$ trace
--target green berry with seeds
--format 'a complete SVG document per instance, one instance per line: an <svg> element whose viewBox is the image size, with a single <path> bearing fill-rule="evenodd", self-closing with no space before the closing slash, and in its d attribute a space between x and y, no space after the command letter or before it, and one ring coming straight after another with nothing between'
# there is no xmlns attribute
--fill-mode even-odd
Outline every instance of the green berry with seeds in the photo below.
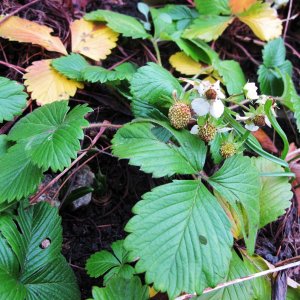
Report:
<svg viewBox="0 0 300 300"><path fill-rule="evenodd" d="M185 128L188 124L191 118L191 112L190 107L186 104L181 102L177 102L171 106L168 113L168 117L172 126L176 129L181 129Z"/></svg>

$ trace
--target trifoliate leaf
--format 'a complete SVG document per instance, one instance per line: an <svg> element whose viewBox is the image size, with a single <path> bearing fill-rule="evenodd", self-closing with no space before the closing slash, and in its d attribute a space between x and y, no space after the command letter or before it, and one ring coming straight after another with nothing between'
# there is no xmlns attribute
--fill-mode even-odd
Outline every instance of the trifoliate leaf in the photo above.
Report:
<svg viewBox="0 0 300 300"><path fill-rule="evenodd" d="M292 80L290 76L286 73L283 77L284 83L284 92L282 96L283 101L283 105L284 104L289 107L293 112L294 110L294 117L295 115L298 130L300 133L300 97L297 93L296 89Z"/></svg>
<svg viewBox="0 0 300 300"><path fill-rule="evenodd" d="M24 86L20 84L15 81L10 80L4 77L0 77L0 122L13 120L14 116L19 115L25 107L26 105L27 93L23 92Z"/></svg>
<svg viewBox="0 0 300 300"><path fill-rule="evenodd" d="M281 20L277 17L277 11L273 8L271 8L269 3L264 3L258 2L252 6L246 11L238 16L239 19L250 27L256 36L262 40L267 41L276 38L280 36L282 32L282 24Z"/></svg>
<svg viewBox="0 0 300 300"><path fill-rule="evenodd" d="M186 75L194 75L199 74L200 70L201 72L202 65L188 56L183 52L178 52L174 54L169 58L169 60L170 64L179 72Z"/></svg>
<svg viewBox="0 0 300 300"><path fill-rule="evenodd" d="M140 99L146 102L154 104L158 101L164 97L172 98L172 94L175 90L179 96L182 92L182 88L177 79L170 74L167 70L160 66L154 63L148 63L147 65L140 68L138 70L134 75L131 82L131 92L135 98Z"/></svg>
<svg viewBox="0 0 300 300"><path fill-rule="evenodd" d="M100 251L94 254L87 260L86 267L87 272L90 277L98 277L106 273L107 273L104 278L104 284L106 285L111 279L115 277L129 279L133 276L135 272L134 268L127 263L131 261L128 258L128 252L123 246L123 240L112 243L113 254L105 250Z"/></svg>
<svg viewBox="0 0 300 300"><path fill-rule="evenodd" d="M83 84L74 80L70 80L65 77L58 72L51 66L52 60L51 59L47 60L42 60L33 62L33 64L26 69L26 72L23 77L25 80L24 84L27 88L28 92L31 92L32 99L36 100L39 105L43 105L49 103L62 100L68 100L70 96L74 96L78 88L83 88Z"/></svg>
<svg viewBox="0 0 300 300"><path fill-rule="evenodd" d="M226 16L201 15L195 19L191 26L185 30L182 36L183 38L192 39L199 38L197 39L203 40L207 42L217 39L224 31L233 20L233 18Z"/></svg>
<svg viewBox="0 0 300 300"><path fill-rule="evenodd" d="M89 124L83 117L92 110L84 105L77 106L69 112L70 107L66 101L62 101L49 104L35 110L20 120L11 130L8 136L10 140L20 142L24 145L26 154L31 157L32 162L46 171L49 167L55 172L69 166L72 159L77 158L77 153L80 149L80 145L79 140L84 138L82 127Z"/></svg>
<svg viewBox="0 0 300 300"><path fill-rule="evenodd" d="M206 153L206 148L203 142L197 137L192 135L187 131L182 130L178 131L163 123L156 121L173 134L180 145L179 147L172 143L165 143L158 138L153 131L155 127L150 123L138 123L128 124L119 129L112 141L113 145L113 154L121 158L130 159L130 164L141 167L144 172L153 173L153 177L171 176L175 174L196 174L204 165ZM129 143L132 146L128 147Z"/></svg>
<svg viewBox="0 0 300 300"><path fill-rule="evenodd" d="M72 52L79 53L83 55L96 61L104 59L111 53L111 49L115 48L117 44L115 43L118 39L118 34L106 26L102 24L95 23L86 21L83 19L72 21L70 26L72 37Z"/></svg>
<svg viewBox="0 0 300 300"><path fill-rule="evenodd" d="M72 53L72 54L55 59L53 59L51 64L54 69L66 77L77 81L83 81L82 70L90 66L90 64L79 54Z"/></svg>
<svg viewBox="0 0 300 300"><path fill-rule="evenodd" d="M246 81L244 73L239 63L235 61L231 60L215 60L213 64L213 66L223 79L223 81L226 86L227 90L230 95L234 94L238 94L242 92L243 88L246 83Z"/></svg>
<svg viewBox="0 0 300 300"><path fill-rule="evenodd" d="M17 217L6 215L0 217L0 281L1 279L0 292L0 299L28 299L32 300L47 299L61 300L80 299L80 294L76 282L75 276L66 261L60 253L62 245L62 233L61 220L57 213L57 209L52 207L48 203L43 202L25 209L23 205L19 208Z"/></svg>
<svg viewBox="0 0 300 300"><path fill-rule="evenodd" d="M168 292L171 299L182 292L192 293L196 292L200 294L206 286L214 286L224 279L228 271L231 255L232 237L230 231L230 224L225 213L215 198L200 181L184 180L173 182L156 188L144 195L142 200L134 206L133 211L136 215L127 224L125 230L131 233L125 240L125 247L131 251L132 255L140 258L136 265L136 269L138 273L146 272L146 280L147 284L154 282L154 288L158 291Z"/></svg>
<svg viewBox="0 0 300 300"><path fill-rule="evenodd" d="M142 286L140 279L136 276L135 276L130 279L118 278L112 279L105 288L93 287L92 294L94 298L89 300L92 300L132 300L149 300L149 289L147 285Z"/></svg>
<svg viewBox="0 0 300 300"><path fill-rule="evenodd" d="M290 207L291 203L290 201L293 195L291 191L291 186L288 177L277 177L261 176L260 179L261 185L260 183L261 189L259 198L260 200L260 227L263 227L268 224L276 220L280 216L284 214L286 209ZM261 158L252 158L253 163L260 173L265 173L284 172L283 168L274 163L270 161L260 157Z"/></svg>
<svg viewBox="0 0 300 300"><path fill-rule="evenodd" d="M234 14L238 14L243 12L250 8L253 4L257 2L257 0L229 0L229 4L231 12Z"/></svg>
<svg viewBox="0 0 300 300"><path fill-rule="evenodd" d="M28 196L35 191L42 178L42 171L40 168L33 164L30 158L30 154L25 151L24 146L18 144L8 149L8 152L0 157L0 191L1 189L0 198L0 204L6 201L11 202L14 200L19 200L23 198Z"/></svg>
<svg viewBox="0 0 300 300"><path fill-rule="evenodd" d="M195 0L196 7L199 12L204 15L217 15L222 14L226 15L230 14L230 9L228 4L228 0Z"/></svg>
<svg viewBox="0 0 300 300"><path fill-rule="evenodd" d="M118 13L105 10L98 10L88 13L83 18L88 21L98 21L103 22L103 21L107 22L107 26L116 32L121 34L126 37L137 38L143 38L143 39L151 37L145 30L143 26L136 18L126 15Z"/></svg>
<svg viewBox="0 0 300 300"><path fill-rule="evenodd" d="M223 165L213 176L208 179L208 181L213 187L230 205L237 214L242 227L241 229L246 243L248 252L253 254L255 245L256 235L259 224L259 211L260 207L259 200L260 189L259 174L256 168L251 163L251 159L240 155L236 155L224 161ZM245 223L243 214L246 214L247 226ZM243 209L239 208L241 204Z"/></svg>
<svg viewBox="0 0 300 300"><path fill-rule="evenodd" d="M39 24L16 16L12 16L7 19L4 23L0 24L0 37L8 39L11 41L15 41L34 44L35 45L39 45L50 51L58 52L67 56L67 52L61 40L57 37L52 36L53 29L44 25ZM5 16L0 16L0 21L1 19Z"/></svg>

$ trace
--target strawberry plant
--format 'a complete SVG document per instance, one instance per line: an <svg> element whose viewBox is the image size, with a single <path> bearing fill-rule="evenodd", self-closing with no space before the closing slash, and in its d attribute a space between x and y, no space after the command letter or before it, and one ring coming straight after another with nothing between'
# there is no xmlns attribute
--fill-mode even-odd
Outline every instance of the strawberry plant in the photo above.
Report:
<svg viewBox="0 0 300 300"><path fill-rule="evenodd" d="M0 17L0 41L37 45L43 49L41 53L31 55L24 63L25 68L9 63L3 46L4 60L1 64L18 72L16 76L0 76L0 300L51 299L82 299L77 280L71 267L86 273L99 283L90 290L87 298L92 300L155 299L242 299L279 299L276 284L285 284L280 297L292 300L299 299L299 285L284 271L300 265L299 257L290 253L280 244L275 259L271 260L261 250L262 235L274 229L271 224L282 222L286 232L295 225L282 220L292 215L299 195L299 159L300 101L294 81L292 60L287 56L286 35L293 5L289 4L288 15L282 38L283 24L276 11L288 1L232 0L188 0L186 4L171 4L150 6L144 3L137 4L138 17L98 8L83 15L83 11L68 18L66 40L55 36L51 27L14 15L38 1L23 5L19 10ZM104 207L103 218L118 209L129 193L129 179L126 187L119 182L122 176L116 172L113 188L101 170L106 159L101 154L121 160L119 168L146 174L150 184L136 200L120 234L115 234L110 248L102 245L102 227L112 227L114 223L99 225L89 216L89 220L97 230L101 246L84 253L85 269L62 256L70 245L62 239L64 214L73 215L70 204L88 195L96 206ZM251 40L262 47L259 51L260 58L253 58L247 49L233 41L257 67L252 74L242 68L244 63L227 55L227 45L219 46L223 38L228 42L237 31L237 25L252 33ZM125 189L124 197L119 195L117 207L105 213L105 206L110 196L108 190L120 186ZM87 165L93 182L74 187L75 176ZM121 124L113 124L105 119L115 119L113 100L121 107ZM97 4L79 0L81 9ZM87 232L79 211L80 227L75 230ZM124 47L140 48L128 56ZM98 99L111 108L107 111L98 105ZM282 114L294 133L295 138L282 120ZM46 199L51 188L55 188L50 201ZM147 59L138 60L141 49ZM293 241L296 254L298 242L296 237ZM116 50L126 56L122 59L116 54Z"/></svg>

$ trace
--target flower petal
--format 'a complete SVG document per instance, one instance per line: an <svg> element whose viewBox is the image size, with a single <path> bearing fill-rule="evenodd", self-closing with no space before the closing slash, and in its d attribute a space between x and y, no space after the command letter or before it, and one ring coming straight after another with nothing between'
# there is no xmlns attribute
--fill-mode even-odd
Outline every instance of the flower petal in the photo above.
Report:
<svg viewBox="0 0 300 300"><path fill-rule="evenodd" d="M233 128L228 127L225 127L221 128L217 129L217 130L219 133L223 133L233 130Z"/></svg>
<svg viewBox="0 0 300 300"><path fill-rule="evenodd" d="M224 105L222 101L217 99L218 100L212 101L212 102L210 106L210 114L215 118L220 118L224 111Z"/></svg>
<svg viewBox="0 0 300 300"><path fill-rule="evenodd" d="M259 98L258 94L257 93L257 88L254 82L247 82L243 88L243 90L245 94L246 98L251 99L249 100L254 100Z"/></svg>
<svg viewBox="0 0 300 300"><path fill-rule="evenodd" d="M265 122L268 127L272 127L271 123L268 117L266 115L265 118Z"/></svg>
<svg viewBox="0 0 300 300"><path fill-rule="evenodd" d="M245 121L249 119L251 117L245 116L240 116L238 113L236 116L236 120L239 121Z"/></svg>
<svg viewBox="0 0 300 300"><path fill-rule="evenodd" d="M260 128L253 123L247 123L249 124L245 124L245 128L249 130L250 131L256 131Z"/></svg>
<svg viewBox="0 0 300 300"><path fill-rule="evenodd" d="M221 99L225 99L226 98L222 91L221 90L220 86L220 82L219 80L213 84L212 87L217 93L217 98Z"/></svg>
<svg viewBox="0 0 300 300"><path fill-rule="evenodd" d="M195 125L191 128L190 133L193 134L197 135L199 132L199 126L197 125Z"/></svg>
<svg viewBox="0 0 300 300"><path fill-rule="evenodd" d="M209 102L207 100L200 98L196 98L191 102L191 106L194 112L199 116L203 116L207 114L209 112L210 106Z"/></svg>

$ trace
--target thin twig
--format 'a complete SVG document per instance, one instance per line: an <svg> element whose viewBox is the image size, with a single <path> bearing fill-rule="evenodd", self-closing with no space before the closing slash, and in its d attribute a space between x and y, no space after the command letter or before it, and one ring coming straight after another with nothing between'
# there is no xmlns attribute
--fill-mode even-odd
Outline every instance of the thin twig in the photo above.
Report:
<svg viewBox="0 0 300 300"><path fill-rule="evenodd" d="M82 128L97 128L101 127L112 128L119 128L123 127L123 125L115 124L113 124L104 122L102 123L92 123L85 127Z"/></svg>
<svg viewBox="0 0 300 300"><path fill-rule="evenodd" d="M132 54L126 57L112 66L107 69L110 70L111 70L115 68L125 62L129 60L139 52L139 50L136 51Z"/></svg>
<svg viewBox="0 0 300 300"><path fill-rule="evenodd" d="M296 262L290 263L283 266L282 266L267 270L252 274L251 275L232 280L225 283L222 283L218 285L214 288L206 288L203 292L203 294L209 293L218 290L232 285L237 284L263 276L273 273L283 270L299 266L300 264L300 259ZM195 296L197 294L187 294L176 298L175 300L184 300L189 299Z"/></svg>
<svg viewBox="0 0 300 300"><path fill-rule="evenodd" d="M4 17L4 18L0 20L0 25L2 24L12 16L16 14L22 10L40 1L41 0L35 0L33 1L22 6L21 6L9 14Z"/></svg>
<svg viewBox="0 0 300 300"><path fill-rule="evenodd" d="M284 31L283 38L285 40L289 24L291 13L292 8L293 4L293 0L290 0L289 4L289 8L286 22Z"/></svg>
<svg viewBox="0 0 300 300"><path fill-rule="evenodd" d="M0 61L0 65L1 64L9 68L15 69L14 70L22 75L24 75L25 71L25 69L21 67L8 63L9 62Z"/></svg>

